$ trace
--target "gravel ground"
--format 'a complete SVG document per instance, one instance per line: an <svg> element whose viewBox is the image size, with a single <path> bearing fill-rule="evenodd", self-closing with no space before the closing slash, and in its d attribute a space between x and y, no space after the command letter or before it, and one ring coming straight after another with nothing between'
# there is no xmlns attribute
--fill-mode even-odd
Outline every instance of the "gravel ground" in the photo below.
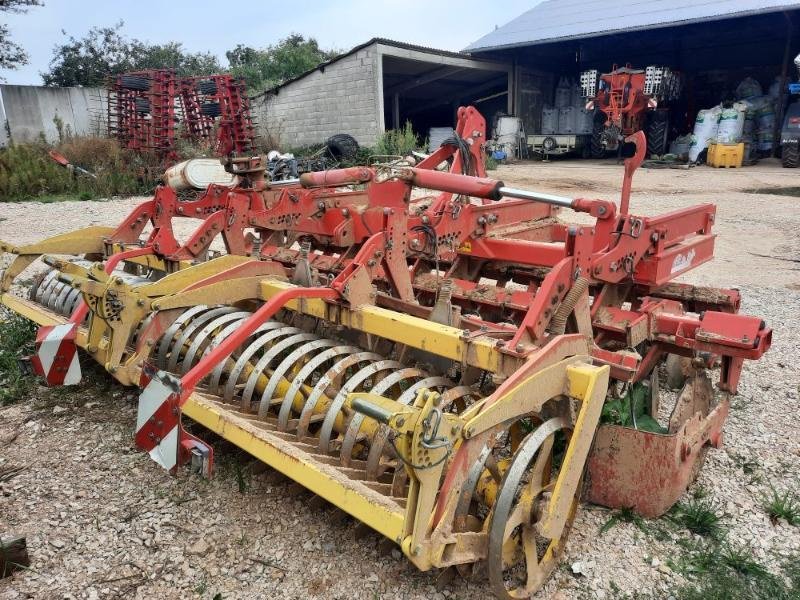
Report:
<svg viewBox="0 0 800 600"><path fill-rule="evenodd" d="M482 578L472 583L457 578L440 591L435 588L437 573L420 573L390 546L333 507L314 502L310 495L221 442L217 444L218 477L208 482L185 475L170 477L133 447L131 431L135 415L135 394L98 375L76 390L39 388L32 402L0 409L0 472L14 465L24 469L12 479L0 483L0 531L26 534L33 568L0 581L0 598L150 598L154 597L239 598L484 598L491 595ZM764 317L775 329L773 348L759 363L748 363L726 427L724 449L711 451L696 486L702 486L718 506L731 541L750 548L753 556L772 566L780 555L800 552L800 528L771 523L760 505L771 484L779 490L797 488L800 463L798 350L800 346L800 245L797 241L800 219L796 197L749 193L742 190L797 185L797 175L769 161L749 169L714 171L710 169L639 171L632 203L633 211L651 215L706 201L718 204L717 259L684 277L689 282L741 288L744 311ZM648 523L644 532L633 523L621 523L599 535L611 512L584 504L578 513L564 561L537 598L603 598L637 590L666 598L685 580L668 565L681 553L675 539L688 536L673 531L666 541L648 531L665 522ZM115 224L132 208L135 199L104 202L0 204L0 239L23 243L92 223ZM564 162L505 165L494 174L508 184L567 195L615 198L622 169L612 163Z"/></svg>

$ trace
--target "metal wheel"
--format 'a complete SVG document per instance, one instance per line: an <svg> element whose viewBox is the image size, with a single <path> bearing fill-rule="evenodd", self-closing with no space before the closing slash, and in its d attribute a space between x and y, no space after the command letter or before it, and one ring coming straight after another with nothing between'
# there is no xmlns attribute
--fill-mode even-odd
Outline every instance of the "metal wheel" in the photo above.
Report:
<svg viewBox="0 0 800 600"><path fill-rule="evenodd" d="M205 116L216 117L220 116L221 112L220 102L209 102L200 105L200 113Z"/></svg>
<svg viewBox="0 0 800 600"><path fill-rule="evenodd" d="M570 426L566 419L559 417L545 421L525 437L516 450L503 476L490 519L487 566L491 585L498 598L515 599L528 598L541 587L557 564L564 548L580 497L580 484L561 529L553 538L543 536L537 529L537 524L547 505L557 477L554 465L554 442L559 431L569 435Z"/></svg>
<svg viewBox="0 0 800 600"><path fill-rule="evenodd" d="M118 82L122 88L140 91L146 91L150 89L150 82L146 77L134 75L120 75Z"/></svg>
<svg viewBox="0 0 800 600"><path fill-rule="evenodd" d="M800 164L800 143L796 142L792 143L784 143L782 150L782 166L785 168L797 168Z"/></svg>
<svg viewBox="0 0 800 600"><path fill-rule="evenodd" d="M215 95L217 92L217 86L216 81L212 80L205 80L197 82L196 87L197 91L201 94L206 95Z"/></svg>

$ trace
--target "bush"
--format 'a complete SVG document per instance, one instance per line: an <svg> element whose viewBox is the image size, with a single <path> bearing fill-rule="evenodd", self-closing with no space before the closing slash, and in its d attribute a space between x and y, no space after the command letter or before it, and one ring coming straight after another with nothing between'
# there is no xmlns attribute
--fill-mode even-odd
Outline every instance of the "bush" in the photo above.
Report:
<svg viewBox="0 0 800 600"><path fill-rule="evenodd" d="M53 160L47 153L53 147L42 141L20 144L11 143L8 147L0 149L0 202L35 200L47 201L59 196L68 199L88 199L108 197L116 195L133 195L148 192L153 186L146 182L144 175L149 167L143 159L119 147L115 140L106 138L68 136L54 148L74 164L96 174L97 179L71 172Z"/></svg>
<svg viewBox="0 0 800 600"><path fill-rule="evenodd" d="M0 311L0 406L17 402L24 399L32 386L33 379L22 372L19 367L19 359L28 356L33 353L33 343L35 336L35 327L33 323L9 311L3 307Z"/></svg>
<svg viewBox="0 0 800 600"><path fill-rule="evenodd" d="M406 121L404 128L397 130L389 130L383 133L378 140L374 149L375 154L380 155L405 156L422 146L418 137L414 132L410 121Z"/></svg>

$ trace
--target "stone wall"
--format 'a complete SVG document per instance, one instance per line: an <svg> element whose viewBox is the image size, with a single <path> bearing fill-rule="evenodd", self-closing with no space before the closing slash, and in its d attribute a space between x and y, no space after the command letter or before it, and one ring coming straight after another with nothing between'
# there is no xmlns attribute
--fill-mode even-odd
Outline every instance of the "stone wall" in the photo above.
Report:
<svg viewBox="0 0 800 600"><path fill-rule="evenodd" d="M373 146L383 129L378 93L380 76L379 57L375 43L303 77L279 88L276 94L267 94L253 100L252 106L258 125L259 133L267 144L284 149L320 143L335 133L347 133L354 136L360 145Z"/></svg>

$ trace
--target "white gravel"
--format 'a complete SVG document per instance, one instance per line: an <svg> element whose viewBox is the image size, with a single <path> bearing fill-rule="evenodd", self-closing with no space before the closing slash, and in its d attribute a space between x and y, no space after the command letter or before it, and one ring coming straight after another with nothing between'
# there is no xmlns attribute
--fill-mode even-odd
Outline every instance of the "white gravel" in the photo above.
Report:
<svg viewBox="0 0 800 600"><path fill-rule="evenodd" d="M209 483L184 474L171 478L132 446L132 429L135 413L135 394L115 384L84 385L76 391L39 389L34 402L0 409L0 472L13 465L26 467L15 477L0 484L0 531L27 535L33 568L0 581L0 598L212 598L219 592L223 598L485 598L491 595L485 581L467 582L457 578L440 592L435 589L436 573L420 573L376 534L363 535L355 522L330 506L316 507L309 496L255 463L243 459L245 492L240 494L229 445L217 444L219 476ZM800 528L770 523L760 504L772 485L780 490L797 489L800 464L798 351L800 347L800 272L798 268L800 219L796 198L742 193L744 188L798 184L783 171L770 164L734 171L642 171L636 182L632 208L650 215L709 200L719 204L717 260L689 275L688 281L721 286L741 286L744 312L762 316L775 330L773 348L761 362L746 364L738 397L726 425L724 449L710 452L698 482L719 505L731 540L751 548L754 556L770 564L780 555L800 551ZM621 592L641 591L666 599L684 579L667 565L681 551L674 541L661 541L624 522L599 535L610 511L584 505L578 514L563 563L538 598L610 598ZM20 244L85 224L118 222L135 202L124 200L104 203L0 204L0 238ZM569 162L504 167L494 174L510 184L563 194L613 197L621 167ZM591 181L588 194L580 181Z"/></svg>

